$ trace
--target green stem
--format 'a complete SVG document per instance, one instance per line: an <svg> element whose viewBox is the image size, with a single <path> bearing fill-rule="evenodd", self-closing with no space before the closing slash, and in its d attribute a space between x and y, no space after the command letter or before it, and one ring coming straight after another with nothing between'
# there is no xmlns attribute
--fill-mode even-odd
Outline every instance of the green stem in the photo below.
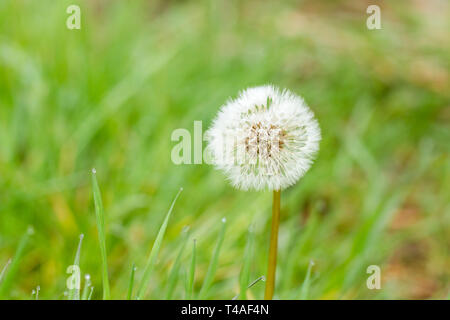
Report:
<svg viewBox="0 0 450 320"><path fill-rule="evenodd" d="M275 283L276 267L277 257L278 235L280 216L280 205L281 191L279 190L273 192L273 197L272 220L269 253L267 279L264 298L266 300L272 300L274 292Z"/></svg>

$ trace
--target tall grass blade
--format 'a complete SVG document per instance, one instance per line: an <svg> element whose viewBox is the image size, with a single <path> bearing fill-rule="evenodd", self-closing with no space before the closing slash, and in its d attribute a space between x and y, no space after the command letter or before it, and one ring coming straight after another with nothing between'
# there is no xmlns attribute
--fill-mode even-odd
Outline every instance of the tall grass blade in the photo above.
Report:
<svg viewBox="0 0 450 320"><path fill-rule="evenodd" d="M259 282L261 281L265 282L265 276L260 276L260 277L256 279L247 286L247 289L249 289ZM232 300L237 300L240 294L237 295L232 298Z"/></svg>
<svg viewBox="0 0 450 320"><path fill-rule="evenodd" d="M22 237L20 241L14 256L11 261L9 266L9 270L4 269L5 273L2 272L3 281L0 284L0 299L3 299L5 294L10 288L14 279L14 278L18 271L19 266L27 244L31 236L34 232L34 229L30 226Z"/></svg>
<svg viewBox="0 0 450 320"><path fill-rule="evenodd" d="M35 291L33 290L35 293L35 300L39 300L40 285L39 287L39 285L37 286Z"/></svg>
<svg viewBox="0 0 450 320"><path fill-rule="evenodd" d="M226 228L226 220L224 217L222 220L222 226L217 244L213 254L213 257L208 268L207 272L200 291L199 295L199 299L205 299L206 294L210 287L217 269L219 256L223 242Z"/></svg>
<svg viewBox="0 0 450 320"><path fill-rule="evenodd" d="M104 213L101 195L98 183L96 176L96 170L92 168L92 183L94 199L95 207L97 228L101 254L102 264L102 273L103 295L103 300L110 300L110 291L108 273L107 258L106 247L105 230Z"/></svg>
<svg viewBox="0 0 450 320"><path fill-rule="evenodd" d="M184 283L185 292L185 296L184 298L185 300L188 299L189 285L188 281L189 282L186 270L187 269L183 268L182 267L181 272Z"/></svg>
<svg viewBox="0 0 450 320"><path fill-rule="evenodd" d="M95 287L91 287L91 289L87 300L91 300L94 288Z"/></svg>
<svg viewBox="0 0 450 320"><path fill-rule="evenodd" d="M80 255L81 250L82 242L84 236L82 233L79 238L79 241L73 265L79 267ZM80 298L80 288L78 288L74 287L74 288L69 290L69 295L68 299L71 300L79 300Z"/></svg>
<svg viewBox="0 0 450 320"><path fill-rule="evenodd" d="M189 300L193 298L194 284L195 278L196 258L196 239L193 239L193 246L190 266L189 275L187 282L186 291L186 299Z"/></svg>
<svg viewBox="0 0 450 320"><path fill-rule="evenodd" d="M168 280L168 287L166 296L166 300L170 300L172 297L174 289L178 281L180 265L181 263L181 258L189 236L189 228L188 226L182 229L182 243L180 248L173 266L170 272Z"/></svg>
<svg viewBox="0 0 450 320"><path fill-rule="evenodd" d="M81 300L87 300L91 287L90 275L88 274L86 274L85 277L85 282L81 298Z"/></svg>
<svg viewBox="0 0 450 320"><path fill-rule="evenodd" d="M246 246L244 253L244 259L242 268L240 274L239 280L240 288L239 299L242 300L246 300L247 298L246 293L250 279L250 268L252 259L252 255L253 237L252 227L250 227L248 231L248 234Z"/></svg>
<svg viewBox="0 0 450 320"><path fill-rule="evenodd" d="M1 282L5 274L7 269L11 262L11 259L9 259L2 270L0 274L0 282Z"/></svg>
<svg viewBox="0 0 450 320"><path fill-rule="evenodd" d="M140 300L144 298L149 284L149 280L155 264L157 256L159 252L166 229L174 206L179 196L183 189L184 188L180 188L180 189L171 205L171 206L159 231L156 239L153 245L151 252L144 270L144 274L139 286L137 295L137 299Z"/></svg>
<svg viewBox="0 0 450 320"><path fill-rule="evenodd" d="M132 266L131 270L129 283L127 296L127 300L131 300L132 296L133 289L134 285L134 280L136 268L135 263L133 263Z"/></svg>
<svg viewBox="0 0 450 320"><path fill-rule="evenodd" d="M302 284L300 296L300 300L307 300L308 298L309 291L310 285L310 280L312 267L314 266L314 262L311 260L308 267L306 276L305 277L304 283Z"/></svg>
<svg viewBox="0 0 450 320"><path fill-rule="evenodd" d="M31 293L31 300L38 300L38 291L39 285L37 288L32 290Z"/></svg>

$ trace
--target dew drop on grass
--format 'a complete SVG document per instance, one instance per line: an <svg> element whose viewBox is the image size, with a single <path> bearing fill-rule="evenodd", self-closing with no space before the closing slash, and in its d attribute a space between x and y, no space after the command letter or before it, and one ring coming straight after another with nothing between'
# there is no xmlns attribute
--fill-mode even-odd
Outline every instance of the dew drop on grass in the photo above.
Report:
<svg viewBox="0 0 450 320"><path fill-rule="evenodd" d="M27 229L27 233L30 235L34 234L34 228L31 226L30 225Z"/></svg>

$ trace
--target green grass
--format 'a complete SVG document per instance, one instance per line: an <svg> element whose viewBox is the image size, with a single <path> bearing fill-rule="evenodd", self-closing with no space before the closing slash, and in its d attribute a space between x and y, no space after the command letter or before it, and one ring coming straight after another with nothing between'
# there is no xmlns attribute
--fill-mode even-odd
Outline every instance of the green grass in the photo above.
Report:
<svg viewBox="0 0 450 320"><path fill-rule="evenodd" d="M85 277L85 281L82 294L81 296L81 300L90 300L91 295L93 291L93 287L91 286L90 275L86 275Z"/></svg>
<svg viewBox="0 0 450 320"><path fill-rule="evenodd" d="M223 243L225 235L226 227L226 220L224 217L221 222L221 229L218 238L217 243L215 248L209 265L201 288L198 297L200 299L207 299L207 293L211 286L218 267L219 258Z"/></svg>
<svg viewBox="0 0 450 320"><path fill-rule="evenodd" d="M141 282L138 289L137 296L138 300L144 299L149 285L150 278L154 269L156 262L157 257L159 253L162 243L168 224L170 218L175 204L179 196L183 189L181 187L172 203L168 212L163 222L153 245L148 259L145 267Z"/></svg>
<svg viewBox="0 0 450 320"><path fill-rule="evenodd" d="M188 300L192 299L194 294L194 284L195 278L196 258L196 241L194 238L193 243L191 257L191 261L189 271L189 275L186 279L186 289L185 298Z"/></svg>
<svg viewBox="0 0 450 320"><path fill-rule="evenodd" d="M96 170L92 168L92 185L94 198L96 219L98 232L98 241L99 243L102 261L102 275L103 297L104 300L109 300L111 296L110 295L110 288L109 283L108 268L106 246L105 223L104 212L101 195L99 187L96 176Z"/></svg>
<svg viewBox="0 0 450 320"><path fill-rule="evenodd" d="M180 268L182 257L189 235L189 228L187 225L182 231L182 236L184 239L180 247L179 252L173 265L170 271L167 288L167 293L165 299L167 300L171 300L180 274ZM195 259L195 255L193 255L194 257Z"/></svg>
<svg viewBox="0 0 450 320"><path fill-rule="evenodd" d="M10 289L13 284L14 279L17 275L21 261L22 261L25 249L30 239L34 232L34 230L32 227L28 227L26 231L22 236L19 243L16 251L12 260L8 260L7 264L5 266L2 271L0 279L1 280L0 287L0 298L4 299L7 293Z"/></svg>
<svg viewBox="0 0 450 320"><path fill-rule="evenodd" d="M133 296L133 292L134 282L135 272L137 268L136 267L134 263L133 263L130 274L130 278L129 283L127 295L127 300L131 300Z"/></svg>
<svg viewBox="0 0 450 320"><path fill-rule="evenodd" d="M314 266L314 262L312 261L310 261L304 281L301 287L300 296L300 300L307 300L308 298L308 294L310 286L311 271L313 266Z"/></svg>
<svg viewBox="0 0 450 320"><path fill-rule="evenodd" d="M244 253L244 257L240 274L239 281L240 288L239 295L240 300L247 300L247 289L250 283L251 271L252 262L253 258L253 232L251 226L248 232L247 241Z"/></svg>
<svg viewBox="0 0 450 320"><path fill-rule="evenodd" d="M276 299L386 299L447 298L449 294L448 250L450 218L449 105L449 4L440 2L381 1L382 30L366 29L366 3L342 1L157 1L24 1L4 0L0 2L0 271L12 260L0 277L0 299L29 299L39 285L39 299L68 299L66 268L74 263L74 248L80 234L85 234L79 258L82 282L81 299L126 299L133 282L131 298L185 298L232 299L266 272L271 210L271 193L234 191L222 174L208 165L176 165L171 162L171 132L180 127L193 132L193 121L201 121L206 130L223 102L245 87L271 83L302 95L318 118L323 136L320 152L311 170L294 186L284 191L282 197ZM67 5L80 4L82 17L81 30L68 30L65 26ZM366 289L366 267L373 264L381 266L382 290ZM246 299L262 298L265 288L261 281L245 291ZM181 186L185 187L173 210L173 215L161 228L169 206ZM251 259L245 260L249 225L253 226ZM227 220L225 233L218 222L224 216ZM137 268L131 282L130 266L134 263ZM98 182L88 172L96 167ZM181 232L189 224L189 239ZM30 225L35 231L31 237L26 231ZM307 277L310 260L316 262ZM86 288L85 274L92 276ZM194 256L191 239L196 239Z"/></svg>
<svg viewBox="0 0 450 320"><path fill-rule="evenodd" d="M73 266L79 267L80 263L80 258L82 243L84 236L85 235L81 234L79 239L79 243L77 249L74 261ZM71 300L80 300L80 288L73 287L72 289L69 289L69 294L68 299ZM86 291L87 291L88 287L89 286L85 286ZM84 291L83 296L85 296L86 292L85 292ZM81 281L81 275L80 277L80 283ZM81 282L80 285L81 287Z"/></svg>

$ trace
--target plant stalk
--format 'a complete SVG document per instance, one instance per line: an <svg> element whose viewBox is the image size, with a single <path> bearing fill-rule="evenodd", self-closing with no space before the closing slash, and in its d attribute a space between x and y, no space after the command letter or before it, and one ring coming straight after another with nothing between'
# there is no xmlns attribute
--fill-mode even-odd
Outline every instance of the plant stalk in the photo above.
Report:
<svg viewBox="0 0 450 320"><path fill-rule="evenodd" d="M277 257L278 235L280 216L280 205L281 191L276 189L273 193L272 221L271 228L270 244L266 285L264 299L267 300L272 300L274 292L275 283L276 267Z"/></svg>

